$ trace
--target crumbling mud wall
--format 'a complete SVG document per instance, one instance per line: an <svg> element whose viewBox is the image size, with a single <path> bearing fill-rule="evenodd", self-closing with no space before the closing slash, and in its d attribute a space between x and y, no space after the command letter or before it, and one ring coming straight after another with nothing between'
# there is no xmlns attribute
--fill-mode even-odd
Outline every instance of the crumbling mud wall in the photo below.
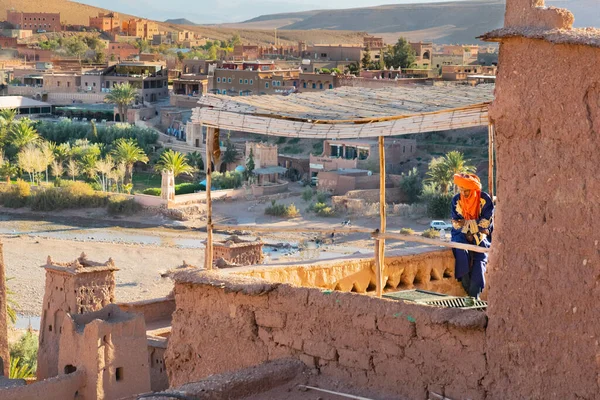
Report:
<svg viewBox="0 0 600 400"><path fill-rule="evenodd" d="M63 374L41 381L36 382L29 385L21 386L0 390L0 400L41 400L39 399L52 400L80 399L80 392L85 385L86 379L86 373L83 368L70 374Z"/></svg>
<svg viewBox="0 0 600 400"><path fill-rule="evenodd" d="M425 399L429 390L454 398L484 399L485 395L481 382L486 373L485 346L486 314L476 311L432 308L356 294L270 283L260 279L210 272L186 271L176 275L175 295L177 307L173 321L173 328L165 358L171 387L200 380L206 376L237 370L280 358L293 357L299 359L327 376L344 380L394 398Z"/></svg>
<svg viewBox="0 0 600 400"><path fill-rule="evenodd" d="M487 346L489 373L486 379L489 399L543 398L548 399L596 399L600 390L600 310L596 304L600 294L600 238L596 224L600 207L600 181L597 176L600 147L600 77L597 72L600 61L600 30L590 29L557 31L551 28L568 28L573 15L563 10L532 9L531 5L544 5L542 0L508 0L506 28L486 35L487 40L501 40L496 97L490 112L497 131L498 199L493 246L489 272L489 296Z"/></svg>
<svg viewBox="0 0 600 400"><path fill-rule="evenodd" d="M357 257L353 256L329 261L318 261L306 264L261 266L249 268L239 268L228 271L231 273L259 278L274 282L288 283L296 286L313 287L350 292L364 293L375 290L375 263L372 256ZM388 254L385 259L384 280L387 290L405 290L417 288L451 295L464 296L465 293L460 283L454 279L454 258L451 250L434 250L410 255Z"/></svg>

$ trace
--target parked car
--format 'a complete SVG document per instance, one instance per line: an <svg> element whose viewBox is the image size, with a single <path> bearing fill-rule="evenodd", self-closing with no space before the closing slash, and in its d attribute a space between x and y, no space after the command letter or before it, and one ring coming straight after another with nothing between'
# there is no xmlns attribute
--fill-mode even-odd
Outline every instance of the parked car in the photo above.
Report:
<svg viewBox="0 0 600 400"><path fill-rule="evenodd" d="M446 222L441 220L435 220L430 223L430 227L437 230L447 230L452 229L452 224Z"/></svg>

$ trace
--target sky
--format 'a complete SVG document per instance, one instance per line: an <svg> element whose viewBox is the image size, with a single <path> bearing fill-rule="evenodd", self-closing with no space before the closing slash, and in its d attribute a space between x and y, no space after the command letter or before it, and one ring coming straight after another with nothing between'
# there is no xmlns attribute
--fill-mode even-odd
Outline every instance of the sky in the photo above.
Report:
<svg viewBox="0 0 600 400"><path fill-rule="evenodd" d="M176 0L76 0L75 1L115 11L160 21L168 19L185 18L195 23L208 24L231 22L240 22L254 18L261 15L300 11L304 11L327 8L331 9L342 8L365 7L386 4L398 4L436 2L441 0L329 0L325 3L313 0Z"/></svg>

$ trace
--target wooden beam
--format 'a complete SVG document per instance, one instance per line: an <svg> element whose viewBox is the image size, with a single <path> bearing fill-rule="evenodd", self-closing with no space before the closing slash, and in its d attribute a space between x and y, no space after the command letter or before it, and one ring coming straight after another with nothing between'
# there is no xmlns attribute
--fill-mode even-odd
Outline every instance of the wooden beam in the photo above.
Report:
<svg viewBox="0 0 600 400"><path fill-rule="evenodd" d="M380 184L380 226L379 233L384 235L386 232L387 223L386 218L386 175L385 148L384 137L380 136L378 140L379 144ZM381 298L383 294L383 271L385 264L385 237L378 237L376 241L376 291L376 295Z"/></svg>
<svg viewBox="0 0 600 400"><path fill-rule="evenodd" d="M205 253L205 270L213 270L213 235L212 212L212 201L211 192L212 176L211 178L212 170L211 162L212 160L212 151L214 136L214 132L215 128L208 127L206 130L205 164L206 178L206 193L207 215L207 239Z"/></svg>
<svg viewBox="0 0 600 400"><path fill-rule="evenodd" d="M488 190L489 194L492 199L494 198L495 190L494 167L495 162L494 161L494 151L495 147L494 138L495 128L492 122L488 123L489 150L488 148L489 157L488 155L489 161L488 186Z"/></svg>
<svg viewBox="0 0 600 400"><path fill-rule="evenodd" d="M279 232L319 233L328 234L335 233L345 234L352 233L359 233L372 234L375 229L363 228L341 227L323 228L304 226L283 227L264 225L238 225L216 224L213 226L213 230L228 231L238 231L261 232L268 232L272 233Z"/></svg>
<svg viewBox="0 0 600 400"><path fill-rule="evenodd" d="M489 253L492 248L486 248L474 245L452 242L445 242L438 239L431 239L415 235L407 235L395 233L386 233L385 234L377 233L371 235L376 239L386 239L411 242L421 243L436 246L459 249L480 253Z"/></svg>

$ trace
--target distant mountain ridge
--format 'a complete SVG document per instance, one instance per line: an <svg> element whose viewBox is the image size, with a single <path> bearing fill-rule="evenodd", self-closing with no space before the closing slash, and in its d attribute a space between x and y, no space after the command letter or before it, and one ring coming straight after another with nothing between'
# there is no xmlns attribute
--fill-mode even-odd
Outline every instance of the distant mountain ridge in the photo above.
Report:
<svg viewBox="0 0 600 400"><path fill-rule="evenodd" d="M180 18L176 19L168 19L163 22L165 23L179 25L195 26L199 24L197 24L188 20L188 19L183 18Z"/></svg>
<svg viewBox="0 0 600 400"><path fill-rule="evenodd" d="M473 43L476 37L488 31L501 27L503 23L505 8L505 0L469 0L428 3L384 5L380 6L348 9L321 10L293 13L284 13L260 16L236 25L242 27L247 24L249 28L259 22L265 28L270 20L273 24L272 28L291 30L306 30L319 29L364 31L382 36L386 39L390 39L401 34L412 40L431 40L447 43ZM576 19L576 26L600 26L600 8L597 0L546 0L547 5L567 8L574 12Z"/></svg>

